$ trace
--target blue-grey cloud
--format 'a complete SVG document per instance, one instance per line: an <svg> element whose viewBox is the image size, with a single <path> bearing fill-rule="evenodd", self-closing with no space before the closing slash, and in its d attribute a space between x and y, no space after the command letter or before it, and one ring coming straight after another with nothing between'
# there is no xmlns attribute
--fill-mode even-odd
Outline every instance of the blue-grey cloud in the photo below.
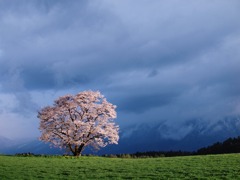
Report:
<svg viewBox="0 0 240 180"><path fill-rule="evenodd" d="M175 94L165 93L167 94L162 94L158 93L158 94L145 94L132 95L132 94L128 97L126 97L121 101L117 103L119 108L119 110L130 112L132 112L140 114L145 112L152 108L154 108L164 106L172 102L176 95Z"/></svg>
<svg viewBox="0 0 240 180"><path fill-rule="evenodd" d="M240 34L239 10L240 2L236 0L224 1L182 1L178 0L168 1L117 1L104 0L100 1L68 1L28 0L20 1L15 0L11 1L0 1L0 92L2 112L1 124L8 123L3 119L8 115L12 117L19 115L21 120L12 118L12 122L17 121L22 125L26 122L37 121L34 115L35 109L52 103L57 96L89 89L100 90L112 102L118 106L118 120L122 127L148 121L149 123L165 121L170 125L179 125L189 119L197 118L212 120L240 113L240 86L238 82L240 62L239 60ZM15 104L12 100L10 105L6 102L7 97L15 98ZM26 114L30 114L32 118L25 118ZM31 124L37 129L36 124Z"/></svg>

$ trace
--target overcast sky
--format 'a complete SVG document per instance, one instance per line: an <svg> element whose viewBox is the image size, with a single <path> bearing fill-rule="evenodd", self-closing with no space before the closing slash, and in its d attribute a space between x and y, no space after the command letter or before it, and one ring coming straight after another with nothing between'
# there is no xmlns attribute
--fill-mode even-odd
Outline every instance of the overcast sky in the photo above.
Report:
<svg viewBox="0 0 240 180"><path fill-rule="evenodd" d="M99 0L10 0L0 0L0 136L11 138L39 137L37 113L39 109L47 105L51 105L57 97L67 94L74 94L86 90L100 90L110 102L118 106L117 110L118 114L117 122L124 133L128 127L144 123L153 124L164 122L171 126L177 127L192 119L212 123L223 118L240 114L240 10L240 0L234 0Z"/></svg>

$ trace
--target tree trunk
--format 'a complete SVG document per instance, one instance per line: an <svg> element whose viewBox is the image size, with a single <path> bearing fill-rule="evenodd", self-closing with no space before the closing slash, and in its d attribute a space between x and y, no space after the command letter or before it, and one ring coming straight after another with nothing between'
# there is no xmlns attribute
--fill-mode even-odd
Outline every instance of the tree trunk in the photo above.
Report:
<svg viewBox="0 0 240 180"><path fill-rule="evenodd" d="M75 146L74 155L75 156L80 156L79 150L78 146Z"/></svg>
<svg viewBox="0 0 240 180"><path fill-rule="evenodd" d="M74 149L70 146L69 146L71 151L75 157L77 157L81 156L82 153L84 149L85 145L83 144L79 145L81 146L75 146Z"/></svg>
<svg viewBox="0 0 240 180"><path fill-rule="evenodd" d="M85 147L85 144L81 144L78 148L78 156L82 156L81 155Z"/></svg>

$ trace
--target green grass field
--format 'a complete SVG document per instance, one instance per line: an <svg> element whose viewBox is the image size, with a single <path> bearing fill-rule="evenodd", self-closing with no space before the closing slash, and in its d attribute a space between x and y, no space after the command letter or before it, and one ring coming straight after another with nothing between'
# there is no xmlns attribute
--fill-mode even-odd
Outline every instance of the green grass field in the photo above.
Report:
<svg viewBox="0 0 240 180"><path fill-rule="evenodd" d="M115 158L93 157L68 158L62 157L28 157L6 156L0 156L0 180L9 179L27 179L25 180L34 179L240 179L240 154L230 154L228 155L219 155L197 156L158 158L128 159Z"/></svg>

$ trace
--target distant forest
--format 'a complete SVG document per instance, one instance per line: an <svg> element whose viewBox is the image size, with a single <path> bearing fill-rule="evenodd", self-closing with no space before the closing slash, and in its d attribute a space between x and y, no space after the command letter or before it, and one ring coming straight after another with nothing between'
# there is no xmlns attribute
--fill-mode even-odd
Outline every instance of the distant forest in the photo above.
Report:
<svg viewBox="0 0 240 180"><path fill-rule="evenodd" d="M235 138L230 138L221 143L221 142L214 143L213 145L203 148L200 149L195 153L200 155L211 154L221 154L236 153L240 153L240 136Z"/></svg>
<svg viewBox="0 0 240 180"><path fill-rule="evenodd" d="M210 146L198 149L198 150L193 152L181 151L153 151L143 152L139 152L132 154L124 154L110 155L106 155L104 156L113 157L121 157L126 158L131 157L135 158L146 157L167 157L180 156L199 155L218 154L219 154L240 153L240 135L239 137L233 138L229 138L223 142L217 142Z"/></svg>
<svg viewBox="0 0 240 180"><path fill-rule="evenodd" d="M117 157L122 158L138 158L157 157L165 157L184 156L200 155L219 154L239 153L240 153L240 136L239 136L235 138L229 138L223 142L217 142L210 146L198 149L198 150L193 152L183 151L154 151L142 152L138 152L131 154L109 154L103 155L104 157L117 158ZM30 153L18 153L14 155L21 156L43 156L41 155L36 155L32 153L28 152ZM88 154L86 155L82 155L85 156L93 156L95 155Z"/></svg>

